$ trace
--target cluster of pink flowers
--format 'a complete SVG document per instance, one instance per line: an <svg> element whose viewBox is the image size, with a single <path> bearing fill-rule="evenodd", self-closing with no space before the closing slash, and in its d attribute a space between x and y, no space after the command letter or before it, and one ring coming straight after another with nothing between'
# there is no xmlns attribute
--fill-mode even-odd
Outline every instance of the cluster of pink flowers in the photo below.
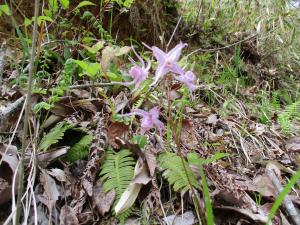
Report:
<svg viewBox="0 0 300 225"><path fill-rule="evenodd" d="M168 73L171 72L175 79L185 84L192 93L196 88L195 81L196 83L196 78L195 74L191 71L185 71L178 65L178 61L180 57L182 49L188 45L181 42L168 52L165 52L155 46L148 49L152 49L153 55L156 59L158 64L153 81L150 85L150 87L154 86L160 80ZM153 107L149 112L139 109L135 109L130 113L124 115L137 115L142 117L141 127L143 132L148 131L155 126L159 130L160 135L165 128L163 124L159 119L159 111L157 107ZM134 85L135 87L133 91L137 90L143 81L147 79L151 65L148 61L147 67L141 57L133 50L138 59L141 63L142 67L138 66L132 59L133 66L130 70L129 73L133 80L130 82L126 82L122 84L127 85Z"/></svg>

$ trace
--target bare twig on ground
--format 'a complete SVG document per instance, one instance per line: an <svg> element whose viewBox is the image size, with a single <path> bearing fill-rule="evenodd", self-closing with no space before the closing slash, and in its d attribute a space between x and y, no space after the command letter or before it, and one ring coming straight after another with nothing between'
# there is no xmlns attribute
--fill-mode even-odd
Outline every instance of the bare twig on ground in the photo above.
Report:
<svg viewBox="0 0 300 225"><path fill-rule="evenodd" d="M20 108L21 108L22 105L25 99L25 96L23 96L21 97L14 102L8 105L5 109L1 110L0 111L0 122L6 120L10 115L14 113Z"/></svg>

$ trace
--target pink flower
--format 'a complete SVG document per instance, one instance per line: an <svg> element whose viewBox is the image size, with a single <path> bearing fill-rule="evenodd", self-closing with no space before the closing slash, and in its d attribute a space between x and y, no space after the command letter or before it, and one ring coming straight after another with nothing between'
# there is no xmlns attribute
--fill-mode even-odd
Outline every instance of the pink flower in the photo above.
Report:
<svg viewBox="0 0 300 225"><path fill-rule="evenodd" d="M182 49L188 44L183 44L181 41L180 43L167 53L163 52L162 50L157 47L153 46L151 49L153 52L154 57L157 59L158 65L155 75L153 83L149 86L152 86L156 84L161 77L162 77L169 72L172 72L178 74L183 74L184 72L182 68L178 65L177 61L179 60L181 53Z"/></svg>
<svg viewBox="0 0 300 225"><path fill-rule="evenodd" d="M134 54L135 54L141 63L142 65L142 67L138 66L135 61L131 58L129 58L130 60L134 65L135 66L132 66L129 72L130 76L134 79L133 80L129 82L120 83L126 86L133 85L134 83L135 87L134 90L131 92L134 92L141 84L141 83L147 79L151 65L151 64L149 61L147 67L141 57L138 55L134 49L133 47Z"/></svg>
<svg viewBox="0 0 300 225"><path fill-rule="evenodd" d="M195 74L191 71L187 71L186 73L182 74L179 76L174 76L175 79L182 82L187 86L191 93L193 91L198 87L195 84L196 78Z"/></svg>
<svg viewBox="0 0 300 225"><path fill-rule="evenodd" d="M139 109L133 109L131 113L125 114L122 116L131 115L137 115L142 117L141 127L143 131L149 131L151 128L156 127L159 131L161 135L162 133L162 132L165 128L163 123L159 120L159 111L157 107L155 107L151 109L150 108L149 112Z"/></svg>

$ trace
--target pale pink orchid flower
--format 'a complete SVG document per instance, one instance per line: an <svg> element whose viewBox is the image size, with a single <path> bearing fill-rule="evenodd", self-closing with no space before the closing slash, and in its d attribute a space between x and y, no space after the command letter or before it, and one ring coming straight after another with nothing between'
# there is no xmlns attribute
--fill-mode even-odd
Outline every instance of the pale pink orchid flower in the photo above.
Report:
<svg viewBox="0 0 300 225"><path fill-rule="evenodd" d="M136 91L141 84L141 83L147 79L151 65L151 64L150 60L146 66L142 58L138 55L134 49L135 48L132 48L134 53L138 59L141 63L142 66L141 67L137 65L135 61L131 58L129 58L131 62L132 62L134 66L131 67L129 73L129 74L133 80L129 82L123 82L120 84L127 86L131 85L135 85L135 87L132 92Z"/></svg>
<svg viewBox="0 0 300 225"><path fill-rule="evenodd" d="M196 78L195 74L191 71L189 71L185 72L185 73L178 76L174 76L175 79L179 81L184 83L188 88L191 91L189 92L193 92L197 87L195 84Z"/></svg>
<svg viewBox="0 0 300 225"><path fill-rule="evenodd" d="M188 45L181 42L180 43L176 45L173 49L168 52L164 52L160 49L158 47L154 46L150 48L153 52L153 54L156 59L158 63L157 69L155 75L154 80L150 86L154 86L159 80L161 78L166 74L169 72L172 72L176 74L183 74L184 72L182 68L178 65L178 61L180 57L182 49L186 46Z"/></svg>
<svg viewBox="0 0 300 225"><path fill-rule="evenodd" d="M143 132L148 131L152 128L156 127L159 131L161 136L163 130L165 130L164 124L159 120L159 111L157 107L153 107L153 108L149 110L149 112L139 109L133 109L131 113L124 114L123 116L136 115L140 116L142 117L141 126Z"/></svg>

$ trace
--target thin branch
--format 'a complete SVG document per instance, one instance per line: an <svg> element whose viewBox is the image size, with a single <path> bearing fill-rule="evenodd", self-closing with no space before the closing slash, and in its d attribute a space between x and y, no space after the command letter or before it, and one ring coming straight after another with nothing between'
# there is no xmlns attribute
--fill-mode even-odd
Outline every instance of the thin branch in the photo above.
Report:
<svg viewBox="0 0 300 225"><path fill-rule="evenodd" d="M120 82L111 82L109 83L95 83L87 84L77 85L73 85L68 88L73 89L80 89L92 87L101 87L110 86L117 85L121 85L124 83Z"/></svg>
<svg viewBox="0 0 300 225"><path fill-rule="evenodd" d="M185 57L188 57L198 52L210 52L217 51L225 49L230 48L239 44L243 42L245 42L257 36L258 35L257 33L255 34L250 36L242 40L236 42L229 45L217 48L206 49L200 48L193 51Z"/></svg>
<svg viewBox="0 0 300 225"><path fill-rule="evenodd" d="M28 82L28 87L25 105L24 125L23 130L22 144L19 174L18 190L17 203L16 214L15 221L17 225L20 224L21 203L22 199L21 198L23 194L24 188L24 166L25 152L27 147L26 140L28 132L29 124L29 117L31 108L31 104L30 104L33 82L34 62L36 50L37 32L37 22L39 11L39 0L35 0L34 22L33 35L31 54L30 63Z"/></svg>

